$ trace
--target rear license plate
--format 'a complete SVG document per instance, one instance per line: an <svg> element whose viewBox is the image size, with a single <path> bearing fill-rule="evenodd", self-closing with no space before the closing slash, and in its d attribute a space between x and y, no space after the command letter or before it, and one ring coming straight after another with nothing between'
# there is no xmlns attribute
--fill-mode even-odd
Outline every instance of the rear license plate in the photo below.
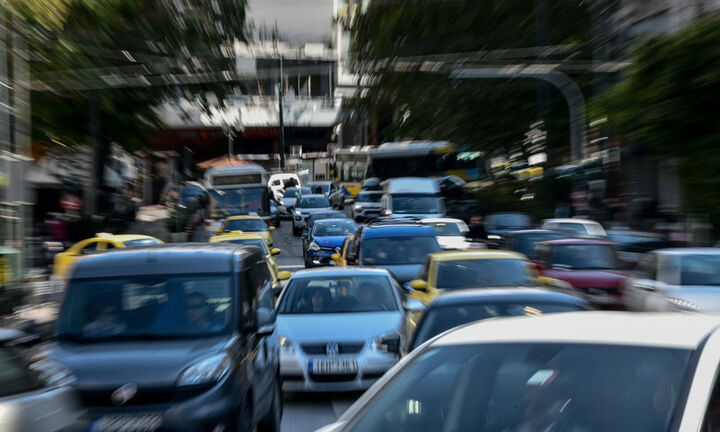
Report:
<svg viewBox="0 0 720 432"><path fill-rule="evenodd" d="M345 374L356 373L358 369L357 362L355 359L317 359L315 360L311 360L308 367L309 373L318 375L329 374Z"/></svg>
<svg viewBox="0 0 720 432"><path fill-rule="evenodd" d="M148 413L146 414L110 415L99 417L93 424L89 431L94 432L153 432L158 430L162 425L162 414L158 413Z"/></svg>

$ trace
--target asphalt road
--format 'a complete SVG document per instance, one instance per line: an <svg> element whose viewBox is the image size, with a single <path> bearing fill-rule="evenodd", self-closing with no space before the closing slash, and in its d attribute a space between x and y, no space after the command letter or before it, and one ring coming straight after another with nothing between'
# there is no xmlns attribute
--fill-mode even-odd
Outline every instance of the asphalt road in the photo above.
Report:
<svg viewBox="0 0 720 432"><path fill-rule="evenodd" d="M293 393L285 395L284 413L281 428L281 432L302 432L313 431L335 421L341 415L345 412L360 395L356 393L348 394L321 394ZM280 227L272 233L275 247L282 249L281 253L276 257L280 271L287 271L294 272L304 268L302 256L302 245L301 238L292 235L292 222L288 220L283 220Z"/></svg>

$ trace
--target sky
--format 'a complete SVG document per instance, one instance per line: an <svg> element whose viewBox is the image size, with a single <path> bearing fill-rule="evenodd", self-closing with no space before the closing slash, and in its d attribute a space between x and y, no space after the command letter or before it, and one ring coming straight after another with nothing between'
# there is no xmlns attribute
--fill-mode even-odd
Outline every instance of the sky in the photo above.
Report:
<svg viewBox="0 0 720 432"><path fill-rule="evenodd" d="M277 22L280 34L296 42L331 42L333 35L333 0L248 0L248 6L247 10L248 16L258 30L264 24L271 30Z"/></svg>

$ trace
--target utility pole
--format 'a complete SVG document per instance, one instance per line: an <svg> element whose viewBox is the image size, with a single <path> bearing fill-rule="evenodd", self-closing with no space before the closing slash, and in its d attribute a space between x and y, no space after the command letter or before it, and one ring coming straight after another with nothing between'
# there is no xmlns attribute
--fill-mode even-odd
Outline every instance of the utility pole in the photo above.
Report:
<svg viewBox="0 0 720 432"><path fill-rule="evenodd" d="M283 80L283 59L281 53L279 57L280 65L280 82L278 94L279 104L279 123L280 145L280 166L281 170L285 168L285 143L284 128L283 105L284 93L283 89L284 85Z"/></svg>

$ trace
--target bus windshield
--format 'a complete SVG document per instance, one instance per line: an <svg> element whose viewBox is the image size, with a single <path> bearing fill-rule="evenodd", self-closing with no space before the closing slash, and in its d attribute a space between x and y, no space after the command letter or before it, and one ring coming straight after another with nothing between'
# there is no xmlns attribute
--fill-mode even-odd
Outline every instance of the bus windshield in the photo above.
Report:
<svg viewBox="0 0 720 432"><path fill-rule="evenodd" d="M249 187L234 189L211 189L210 192L214 208L213 211L218 212L224 215L237 215L255 213L259 215L268 215L270 207L268 189L262 185L257 187Z"/></svg>

